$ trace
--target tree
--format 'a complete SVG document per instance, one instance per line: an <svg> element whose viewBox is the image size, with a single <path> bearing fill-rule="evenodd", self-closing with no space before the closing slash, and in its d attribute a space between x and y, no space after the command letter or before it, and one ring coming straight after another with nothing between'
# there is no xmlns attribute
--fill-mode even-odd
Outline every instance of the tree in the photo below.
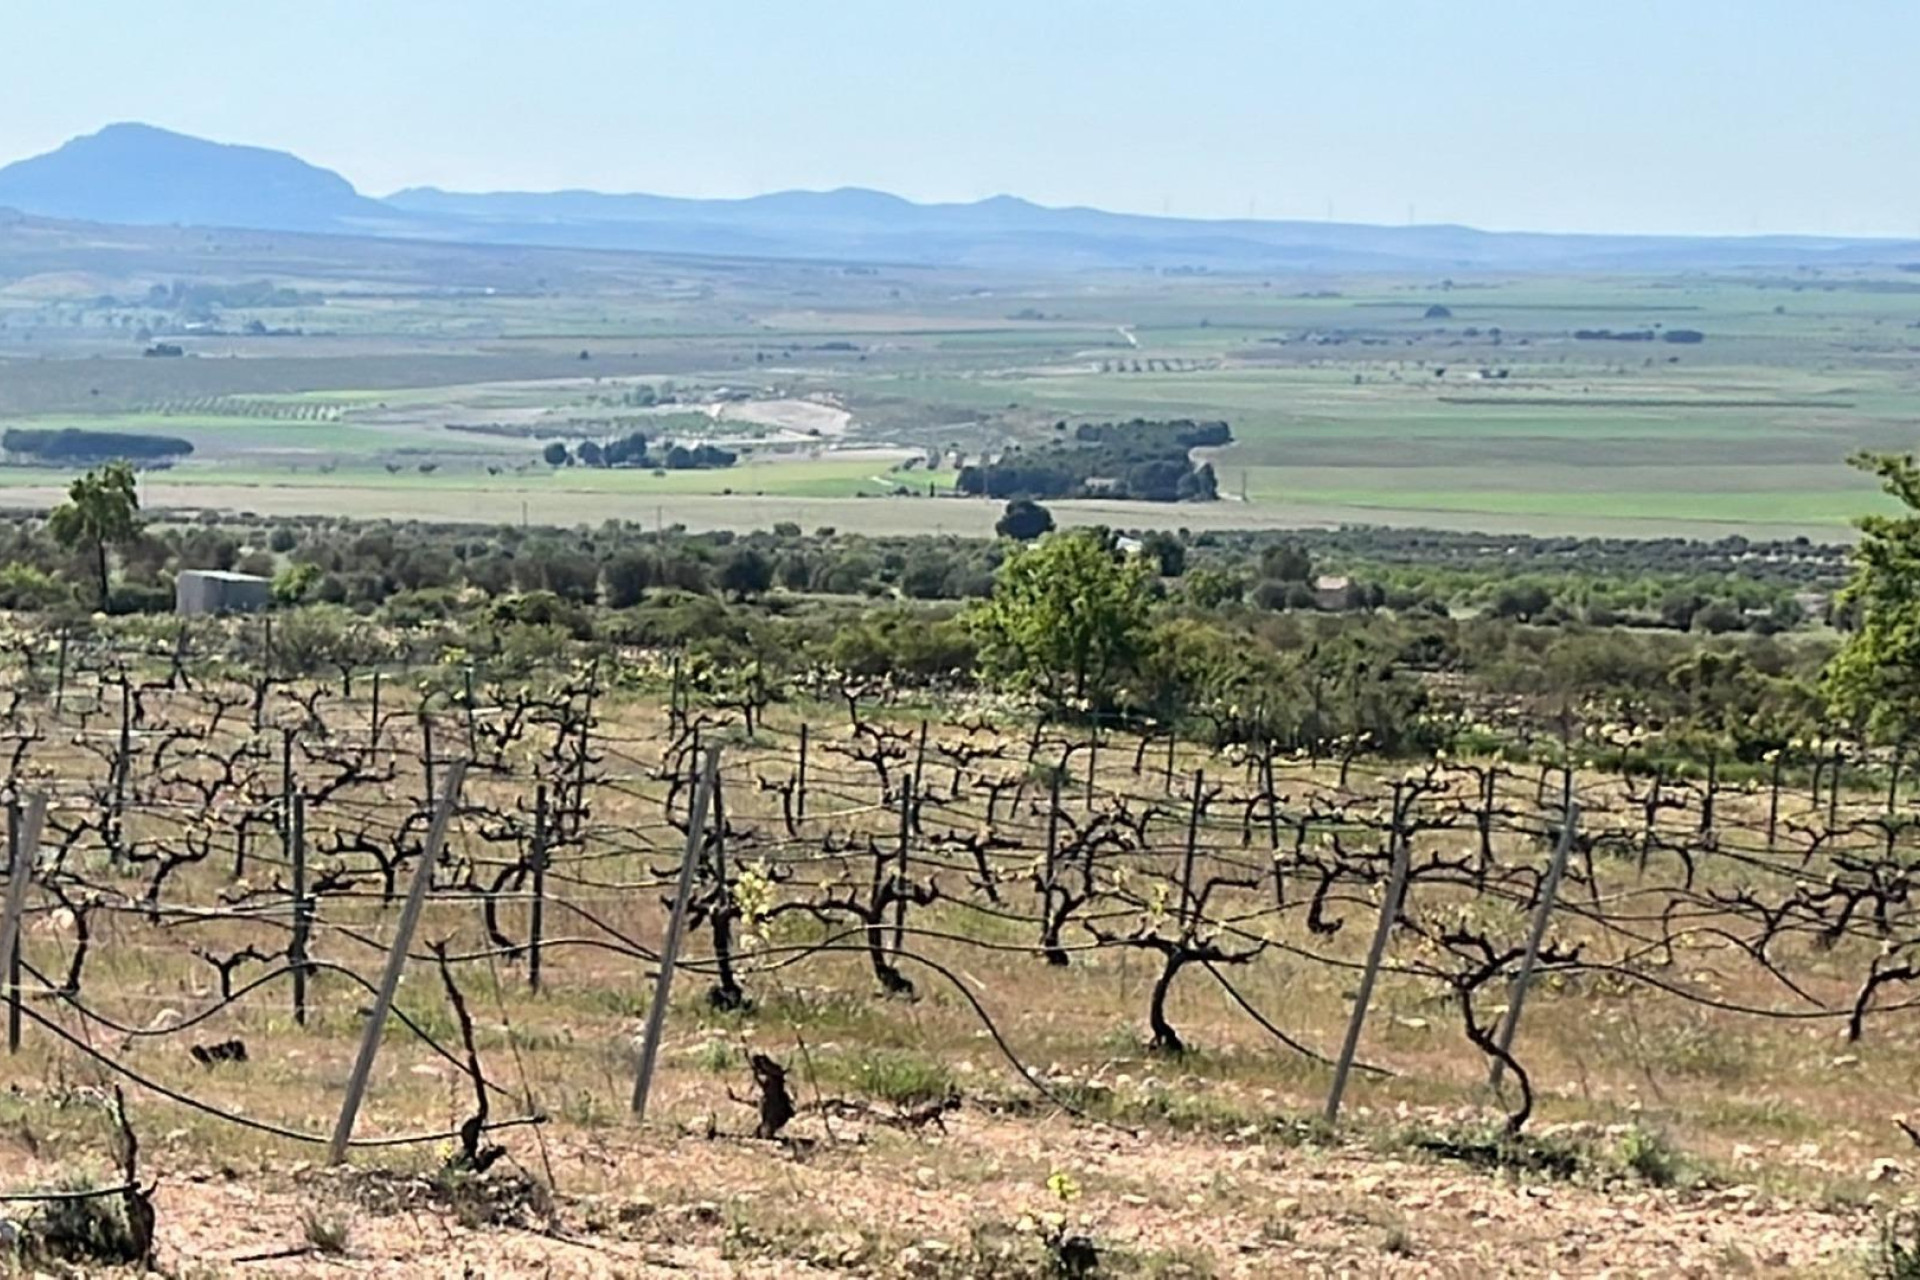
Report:
<svg viewBox="0 0 1920 1280"><path fill-rule="evenodd" d="M1211 609L1238 602L1245 592L1246 584L1236 573L1220 568L1204 567L1187 574L1185 579L1187 600L1197 608Z"/></svg>
<svg viewBox="0 0 1920 1280"><path fill-rule="evenodd" d="M1852 553L1853 575L1835 603L1858 621L1824 672L1825 689L1837 712L1884 741L1904 744L1920 732L1920 468L1912 455L1860 455L1851 460L1856 467L1878 476L1885 491L1906 508L1900 515L1865 515L1856 522L1862 536Z"/></svg>
<svg viewBox="0 0 1920 1280"><path fill-rule="evenodd" d="M1035 692L1056 706L1070 705L1080 709L1112 704L1119 680L1139 656L1150 619L1152 566L1145 557L1117 555L1093 530L1052 535L1009 556L997 572L991 597L967 614L980 646L982 672L1010 687Z"/></svg>
<svg viewBox="0 0 1920 1280"><path fill-rule="evenodd" d="M1055 525L1052 515L1046 508L1028 499L1015 499L1007 504L1002 516L994 527L998 536L1024 542L1032 541L1053 530Z"/></svg>
<svg viewBox="0 0 1920 1280"><path fill-rule="evenodd" d="M654 577L654 557L640 550L627 550L618 554L607 562L603 570L605 604L613 608L627 608L639 604Z"/></svg>
<svg viewBox="0 0 1920 1280"><path fill-rule="evenodd" d="M1164 577L1180 577L1186 570L1186 548L1184 542L1177 535L1164 531L1156 531L1147 535L1142 541L1143 551L1158 562L1159 573Z"/></svg>
<svg viewBox="0 0 1920 1280"><path fill-rule="evenodd" d="M542 457L549 466L558 467L566 465L571 461L568 448L562 441L551 441L544 447Z"/></svg>
<svg viewBox="0 0 1920 1280"><path fill-rule="evenodd" d="M1685 631L1691 629L1694 616L1709 602L1697 592L1681 588L1668 593L1660 602L1659 611L1662 621L1674 630Z"/></svg>
<svg viewBox="0 0 1920 1280"><path fill-rule="evenodd" d="M1530 622L1537 618L1553 604L1553 598L1549 591L1537 582L1515 582L1501 585L1486 610L1491 617Z"/></svg>
<svg viewBox="0 0 1920 1280"><path fill-rule="evenodd" d="M99 603L104 609L109 595L108 548L130 542L140 533L136 484L131 464L119 460L77 478L69 488L69 500L52 511L47 528L57 543L71 550L87 550L93 561Z"/></svg>
<svg viewBox="0 0 1920 1280"><path fill-rule="evenodd" d="M1307 551L1297 543L1287 542L1266 548L1261 557L1262 577L1281 582L1309 582L1313 575L1312 561Z"/></svg>
<svg viewBox="0 0 1920 1280"><path fill-rule="evenodd" d="M1742 629L1746 624L1746 619L1737 605L1726 601L1710 601L1695 613L1691 621L1691 630L1712 635L1718 635Z"/></svg>
<svg viewBox="0 0 1920 1280"><path fill-rule="evenodd" d="M720 588L743 600L750 596L762 594L771 587L773 580L773 564L764 554L752 547L741 547L733 552L722 567L718 580Z"/></svg>
<svg viewBox="0 0 1920 1280"><path fill-rule="evenodd" d="M913 599L937 599L950 594L949 580L953 566L949 556L930 550L917 553L907 562L899 577L902 593Z"/></svg>

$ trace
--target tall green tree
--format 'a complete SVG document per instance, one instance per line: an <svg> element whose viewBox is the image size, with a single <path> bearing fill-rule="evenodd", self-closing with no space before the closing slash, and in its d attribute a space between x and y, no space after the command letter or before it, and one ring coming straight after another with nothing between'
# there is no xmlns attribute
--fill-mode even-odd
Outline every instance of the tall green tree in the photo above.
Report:
<svg viewBox="0 0 1920 1280"><path fill-rule="evenodd" d="M1037 543L1017 549L999 566L990 598L967 615L979 643L981 671L1006 686L1035 693L1059 708L1087 709L1110 706L1119 682L1139 656L1150 620L1153 567L1144 557L1119 554L1094 530L1050 534Z"/></svg>
<svg viewBox="0 0 1920 1280"><path fill-rule="evenodd" d="M1920 466L1911 455L1859 454L1850 461L1879 478L1885 491L1905 508L1900 514L1863 516L1856 521L1862 535L1852 554L1853 572L1838 601L1858 622L1824 672L1825 691L1836 713L1884 742L1906 743L1920 733Z"/></svg>
<svg viewBox="0 0 1920 1280"><path fill-rule="evenodd" d="M109 547L130 543L140 534L139 508L134 471L127 461L116 461L75 479L69 489L68 501L52 511L48 526L50 534L63 548L86 551L92 560L99 603L104 608L109 594Z"/></svg>

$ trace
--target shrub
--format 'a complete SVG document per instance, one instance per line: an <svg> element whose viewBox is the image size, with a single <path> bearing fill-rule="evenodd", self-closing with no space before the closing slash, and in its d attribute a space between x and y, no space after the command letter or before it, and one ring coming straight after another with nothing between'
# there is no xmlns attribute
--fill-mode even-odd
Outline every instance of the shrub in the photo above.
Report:
<svg viewBox="0 0 1920 1280"><path fill-rule="evenodd" d="M853 1063L852 1081L861 1091L900 1107L919 1106L948 1097L955 1091L953 1075L943 1063L907 1053L875 1051L864 1054Z"/></svg>
<svg viewBox="0 0 1920 1280"><path fill-rule="evenodd" d="M1682 1181L1685 1171L1685 1161L1681 1154L1663 1135L1636 1125L1622 1136L1616 1152L1621 1166L1651 1186L1663 1188L1671 1187Z"/></svg>
<svg viewBox="0 0 1920 1280"><path fill-rule="evenodd" d="M74 1197L47 1202L23 1238L24 1251L29 1258L82 1264L129 1265L144 1261L142 1248L128 1221L120 1194L85 1195L98 1189L88 1180L82 1178L65 1180L57 1189Z"/></svg>
<svg viewBox="0 0 1920 1280"><path fill-rule="evenodd" d="M174 586L171 581L156 583L122 583L112 588L106 602L105 613L116 616L172 612L175 604Z"/></svg>
<svg viewBox="0 0 1920 1280"><path fill-rule="evenodd" d="M28 611L44 610L69 601L72 594L69 588L35 566L17 561L0 568L0 608Z"/></svg>

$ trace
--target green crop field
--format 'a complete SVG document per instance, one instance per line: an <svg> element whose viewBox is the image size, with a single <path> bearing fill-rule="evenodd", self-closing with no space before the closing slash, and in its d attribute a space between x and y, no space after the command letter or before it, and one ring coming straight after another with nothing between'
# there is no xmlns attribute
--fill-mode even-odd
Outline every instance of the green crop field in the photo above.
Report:
<svg viewBox="0 0 1920 1280"><path fill-rule="evenodd" d="M180 335L184 359L141 359L99 276L82 298L0 291L0 424L153 432L187 438L196 451L152 484L155 492L274 493L283 505L364 490L356 510L407 516L420 495L693 502L686 519L739 524L714 513L759 496L845 502L951 484L955 452L969 460L1049 439L1058 420L1188 417L1229 421L1235 442L1211 453L1223 502L1176 513L1122 507L1114 524L1201 527L1357 522L1556 532L1839 535L1878 495L1845 461L1856 450L1911 450L1920 438L1920 282L1894 271L1458 279L1271 279L1093 274L1035 278L946 270L559 255L537 289L447 288L422 261L342 244L338 262L307 255L292 283L318 301L221 317L221 333ZM546 467L542 447L636 431L663 442L709 441L741 453L737 467L700 473ZM17 497L58 489L45 467L0 466L0 485ZM238 280L286 274L266 259L223 264ZM118 293L141 293L148 279L135 261ZM1661 340L1672 329L1698 330L1700 341ZM281 336L238 333L254 319Z"/></svg>

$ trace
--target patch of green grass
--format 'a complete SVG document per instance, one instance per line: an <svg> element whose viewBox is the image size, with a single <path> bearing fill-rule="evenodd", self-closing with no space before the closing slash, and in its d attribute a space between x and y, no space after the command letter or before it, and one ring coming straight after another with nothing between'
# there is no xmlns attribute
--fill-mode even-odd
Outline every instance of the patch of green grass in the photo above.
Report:
<svg viewBox="0 0 1920 1280"><path fill-rule="evenodd" d="M1641 1048L1650 1068L1675 1075L1733 1085L1748 1078L1752 1070L1756 1047L1748 1037L1730 1032L1726 1028L1695 1023L1680 1023L1657 1029L1649 1029L1642 1040Z"/></svg>
<svg viewBox="0 0 1920 1280"><path fill-rule="evenodd" d="M1612 1138L1604 1138L1598 1129L1563 1130L1545 1134L1508 1135L1498 1123L1449 1126L1436 1131L1419 1125L1378 1132L1372 1145L1384 1154L1410 1150L1488 1170L1571 1181L1604 1183L1625 1177L1656 1187L1696 1186L1710 1180L1704 1166L1672 1143L1663 1132L1638 1123L1627 1127Z"/></svg>
<svg viewBox="0 0 1920 1280"><path fill-rule="evenodd" d="M933 1059L899 1051L867 1051L855 1055L848 1061L845 1073L850 1084L863 1093L900 1107L921 1106L947 1097L955 1088L954 1076L945 1064Z"/></svg>
<svg viewBox="0 0 1920 1280"><path fill-rule="evenodd" d="M1635 1124L1621 1137L1615 1150L1615 1156L1623 1168L1651 1186L1662 1188L1672 1187L1694 1180L1697 1172L1691 1161L1660 1132Z"/></svg>
<svg viewBox="0 0 1920 1280"><path fill-rule="evenodd" d="M1786 1138L1806 1138L1818 1134L1825 1127L1821 1121L1805 1111L1773 1098L1755 1100L1737 1096L1719 1096L1702 1100L1692 1117L1696 1122L1710 1129L1735 1135L1749 1135L1759 1131Z"/></svg>

